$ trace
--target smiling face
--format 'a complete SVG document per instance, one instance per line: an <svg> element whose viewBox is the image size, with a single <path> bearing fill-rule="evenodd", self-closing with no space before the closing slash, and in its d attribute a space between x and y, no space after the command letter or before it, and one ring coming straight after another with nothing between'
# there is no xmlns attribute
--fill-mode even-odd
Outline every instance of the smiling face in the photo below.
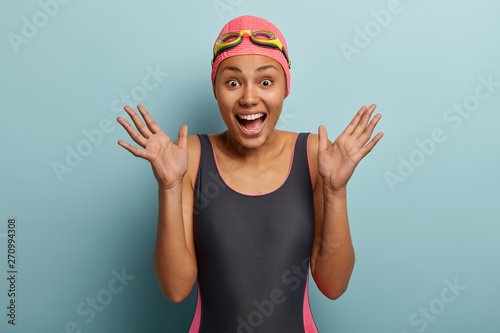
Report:
<svg viewBox="0 0 500 333"><path fill-rule="evenodd" d="M214 83L215 93L221 115L233 139L245 147L250 149L257 148L263 145L273 133L281 112L284 99L286 95L286 78L282 67L275 59L261 55L240 55L227 58L219 65Z"/></svg>

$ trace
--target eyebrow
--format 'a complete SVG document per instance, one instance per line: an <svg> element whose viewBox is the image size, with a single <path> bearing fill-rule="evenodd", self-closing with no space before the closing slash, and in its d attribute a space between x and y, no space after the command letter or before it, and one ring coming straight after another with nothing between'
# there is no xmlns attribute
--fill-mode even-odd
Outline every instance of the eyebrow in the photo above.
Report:
<svg viewBox="0 0 500 333"><path fill-rule="evenodd" d="M229 70L234 71L232 72L242 73L242 71L240 68L233 66L228 66L224 68L223 67L222 71ZM264 65L266 66L262 66L256 69L255 72L261 72L271 68L278 70L277 69L275 66L271 65Z"/></svg>

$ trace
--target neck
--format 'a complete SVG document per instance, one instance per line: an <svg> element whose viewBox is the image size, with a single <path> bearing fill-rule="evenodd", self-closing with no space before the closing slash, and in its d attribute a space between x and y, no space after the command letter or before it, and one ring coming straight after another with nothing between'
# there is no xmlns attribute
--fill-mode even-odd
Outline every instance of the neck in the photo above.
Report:
<svg viewBox="0 0 500 333"><path fill-rule="evenodd" d="M267 137L264 143L258 147L254 148L248 148L244 146L240 143L226 130L222 135L222 149L225 154L231 157L247 161L248 162L258 162L266 159L272 155L275 155L276 150L281 150L282 147L278 144L279 140L279 131L275 129L272 132L269 137Z"/></svg>

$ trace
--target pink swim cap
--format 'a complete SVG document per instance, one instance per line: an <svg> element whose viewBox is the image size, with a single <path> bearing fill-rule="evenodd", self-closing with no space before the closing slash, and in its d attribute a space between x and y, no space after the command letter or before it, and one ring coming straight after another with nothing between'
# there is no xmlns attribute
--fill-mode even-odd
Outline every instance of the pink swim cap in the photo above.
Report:
<svg viewBox="0 0 500 333"><path fill-rule="evenodd" d="M233 56L254 54L267 56L274 59L280 63L285 73L287 84L287 92L285 98L289 95L290 89L290 69L287 60L281 51L277 49L256 45L250 41L248 34L245 34L241 43L235 47L228 50L224 51L217 55L212 68L211 78L215 97L215 87L214 85L217 69L220 63L225 59ZM222 29L214 44L214 50L218 39L223 34L230 32L239 32L243 30L249 30L253 31L260 30L268 30L274 33L284 47L288 55L288 48L285 39L279 30L273 24L266 20L258 17L245 15L234 19L228 22Z"/></svg>

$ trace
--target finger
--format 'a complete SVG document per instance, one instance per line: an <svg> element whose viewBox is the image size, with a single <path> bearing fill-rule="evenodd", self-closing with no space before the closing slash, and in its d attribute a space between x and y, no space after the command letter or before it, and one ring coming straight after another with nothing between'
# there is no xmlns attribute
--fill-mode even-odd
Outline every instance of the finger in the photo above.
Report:
<svg viewBox="0 0 500 333"><path fill-rule="evenodd" d="M128 106L125 106L124 109L129 115L130 116L139 132L147 139L152 135L151 131L149 129L143 122L141 119L133 109Z"/></svg>
<svg viewBox="0 0 500 333"><path fill-rule="evenodd" d="M135 130L131 124L127 122L124 118L118 116L117 120L125 129L133 140L142 147L145 147L147 140Z"/></svg>
<svg viewBox="0 0 500 333"><path fill-rule="evenodd" d="M363 157L367 155L374 147L377 143L383 136L384 134L383 132L379 132L366 146L362 148L364 152L363 153Z"/></svg>
<svg viewBox="0 0 500 333"><path fill-rule="evenodd" d="M359 123L356 127L352 134L355 138L358 138L365 130L367 126L369 120L373 111L375 110L376 106L377 105L373 104L363 113L363 115Z"/></svg>
<svg viewBox="0 0 500 333"><path fill-rule="evenodd" d="M140 149L131 145L128 143L122 140L120 140L119 139L118 144L126 149L135 156L138 157L145 159L147 159L147 154L145 150L144 149Z"/></svg>
<svg viewBox="0 0 500 333"><path fill-rule="evenodd" d="M146 122L147 126L149 129L153 134L161 131L161 129L156 123L148 112L142 105L138 105L138 109Z"/></svg>
<svg viewBox="0 0 500 333"><path fill-rule="evenodd" d="M365 129L365 131L361 134L360 138L364 137L364 140L361 140L361 146L362 146L368 141L372 134L374 130L376 125L381 118L381 114L376 114L372 119L368 125Z"/></svg>
<svg viewBox="0 0 500 333"><path fill-rule="evenodd" d="M355 116L346 128L343 133L348 134L346 135L351 135L355 129L359 122L362 116L366 109L366 106L363 106L357 113Z"/></svg>
<svg viewBox="0 0 500 333"><path fill-rule="evenodd" d="M178 146L183 149L186 149L187 147L187 143L188 127L187 125L183 125L179 131L178 136Z"/></svg>
<svg viewBox="0 0 500 333"><path fill-rule="evenodd" d="M318 145L318 151L322 151L328 148L328 136L326 128L322 125L320 125L318 129L319 144Z"/></svg>

